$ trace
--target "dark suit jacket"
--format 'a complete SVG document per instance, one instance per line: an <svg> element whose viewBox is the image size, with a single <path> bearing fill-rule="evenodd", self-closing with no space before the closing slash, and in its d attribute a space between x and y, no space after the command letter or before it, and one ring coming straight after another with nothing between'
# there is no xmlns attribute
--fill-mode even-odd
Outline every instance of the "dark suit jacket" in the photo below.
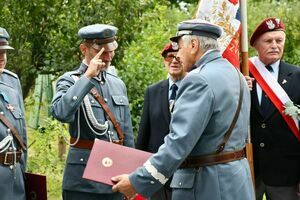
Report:
<svg viewBox="0 0 300 200"><path fill-rule="evenodd" d="M289 186L296 185L300 180L300 143L294 135L274 105L272 104L268 114L263 118L260 112L258 99L256 89L256 82L254 82L254 86L251 95L251 100L252 104L251 109L251 133L254 151L254 157L255 175L261 177L265 184L273 186ZM300 92L299 88L300 84L300 68L283 62L281 60L279 68L278 82L286 92L292 101L296 104L300 105Z"/></svg>
<svg viewBox="0 0 300 200"><path fill-rule="evenodd" d="M148 87L145 92L144 98L144 102L143 111L139 127L139 130L137 140L136 148L149 152L156 153L161 144L164 142L164 138L169 132L170 115L169 106L168 94L169 86L169 80L167 79L159 82Z"/></svg>

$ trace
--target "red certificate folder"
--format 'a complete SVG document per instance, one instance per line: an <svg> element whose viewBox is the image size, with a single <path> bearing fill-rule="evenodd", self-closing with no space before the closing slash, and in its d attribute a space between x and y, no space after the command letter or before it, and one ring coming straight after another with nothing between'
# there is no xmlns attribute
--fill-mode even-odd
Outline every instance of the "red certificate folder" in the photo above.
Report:
<svg viewBox="0 0 300 200"><path fill-rule="evenodd" d="M111 177L123 174L128 174L134 171L139 167L143 165L146 161L152 154L151 153L120 145L96 139L89 157L83 176L83 178L102 183L110 185L115 184L111 181Z"/></svg>
<svg viewBox="0 0 300 200"><path fill-rule="evenodd" d="M46 176L43 175L30 173L26 172L25 175L26 196L26 200L47 200L47 189L46 180Z"/></svg>

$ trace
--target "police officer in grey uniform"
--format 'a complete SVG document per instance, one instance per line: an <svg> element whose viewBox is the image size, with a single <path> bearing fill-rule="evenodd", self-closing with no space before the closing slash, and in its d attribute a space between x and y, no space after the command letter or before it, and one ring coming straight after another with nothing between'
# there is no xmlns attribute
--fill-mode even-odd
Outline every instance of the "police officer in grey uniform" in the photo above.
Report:
<svg viewBox="0 0 300 200"><path fill-rule="evenodd" d="M10 199L19 200L24 200L25 196L24 173L25 173L27 153L26 148L26 130L24 114L24 106L22 92L20 82L17 75L5 69L7 58L6 51L13 49L8 43L9 35L5 29L0 27L0 114L5 120L9 121L10 127L7 126L6 123L0 120L0 192L0 199L6 200ZM16 129L13 134L12 129ZM19 140L15 138L19 136Z"/></svg>
<svg viewBox="0 0 300 200"><path fill-rule="evenodd" d="M195 19L179 23L177 35L170 40L178 42L179 48L176 59L180 61L189 73L182 81L177 94L170 124L170 133L164 138L164 143L155 154L146 161L144 165L129 175L122 175L111 178L118 183L113 187L113 191L119 191L130 197L134 196L136 192L149 197L164 184L173 173L173 178L171 182L172 194L172 199L177 200L187 199L194 200L212 199L217 200L251 200L255 198L248 161L245 157L244 149L248 128L250 112L250 93L246 82L242 75L227 60L222 57L218 47L217 38L223 33L219 27L204 20ZM234 124L235 113L239 113ZM225 134L230 133L227 141ZM229 129L232 123L234 128Z"/></svg>
<svg viewBox="0 0 300 200"><path fill-rule="evenodd" d="M123 81L116 76L106 71L110 64L114 56L118 45L116 39L117 28L111 25L99 24L95 24L81 28L78 33L79 37L83 40L80 45L80 49L84 57L83 61L77 70L65 73L57 80L56 93L52 101L52 113L55 118L62 122L69 124L69 132L71 137L69 150L63 180L63 199L87 199L91 200L96 199L108 199L106 200L122 199L121 193L113 193L111 186L87 180L82 178L83 173L94 139L96 138L107 141L120 141L119 135L102 107L90 92L93 87L102 97L119 124L124 133L124 137L123 144L130 147L134 147L133 133L126 87Z"/></svg>

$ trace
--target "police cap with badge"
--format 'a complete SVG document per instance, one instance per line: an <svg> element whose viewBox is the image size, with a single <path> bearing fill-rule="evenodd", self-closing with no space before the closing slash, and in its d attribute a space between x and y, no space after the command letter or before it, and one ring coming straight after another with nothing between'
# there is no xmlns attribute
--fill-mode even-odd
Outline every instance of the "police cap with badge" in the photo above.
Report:
<svg viewBox="0 0 300 200"><path fill-rule="evenodd" d="M177 27L178 29L176 36L170 38L170 40L174 42L178 42L179 38L185 35L194 35L207 37L212 38L217 40L222 34L222 29L218 26L205 20L199 19L194 19L185 21L179 23Z"/></svg>
<svg viewBox="0 0 300 200"><path fill-rule="evenodd" d="M283 23L280 19L272 17L271 17L263 20L255 29L250 39L250 45L253 46L256 40L263 34L267 32L274 31L285 31L285 27Z"/></svg>
<svg viewBox="0 0 300 200"><path fill-rule="evenodd" d="M8 43L9 35L5 28L0 27L0 50L7 50L14 49L13 47L9 46L9 41Z"/></svg>
<svg viewBox="0 0 300 200"><path fill-rule="evenodd" d="M100 50L104 47L106 52L107 51L113 51L117 49L118 45L116 41L117 28L115 26L104 24L92 24L94 25L89 25L81 28L78 32L78 36L85 42L91 44L94 49Z"/></svg>

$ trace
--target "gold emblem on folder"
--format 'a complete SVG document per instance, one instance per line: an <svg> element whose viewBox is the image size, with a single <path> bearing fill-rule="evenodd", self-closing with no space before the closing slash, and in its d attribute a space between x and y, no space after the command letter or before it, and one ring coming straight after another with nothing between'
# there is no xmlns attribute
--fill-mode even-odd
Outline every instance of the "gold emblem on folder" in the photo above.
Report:
<svg viewBox="0 0 300 200"><path fill-rule="evenodd" d="M112 159L111 159L108 157L104 157L102 160L102 165L105 167L111 167L113 163Z"/></svg>

